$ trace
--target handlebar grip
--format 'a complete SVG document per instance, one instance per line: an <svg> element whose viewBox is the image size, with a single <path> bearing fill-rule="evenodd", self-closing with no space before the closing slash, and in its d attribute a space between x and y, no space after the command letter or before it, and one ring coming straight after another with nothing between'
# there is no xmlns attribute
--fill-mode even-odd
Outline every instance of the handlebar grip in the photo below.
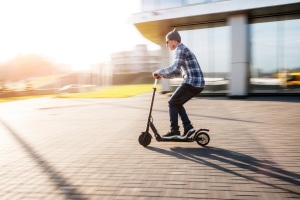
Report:
<svg viewBox="0 0 300 200"><path fill-rule="evenodd" d="M156 89L157 81L157 79L155 79L153 87L153 89Z"/></svg>

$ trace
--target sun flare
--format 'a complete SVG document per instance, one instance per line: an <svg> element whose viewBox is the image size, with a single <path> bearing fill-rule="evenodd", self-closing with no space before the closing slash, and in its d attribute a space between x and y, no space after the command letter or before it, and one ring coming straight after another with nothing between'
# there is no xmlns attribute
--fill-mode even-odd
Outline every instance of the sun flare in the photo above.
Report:
<svg viewBox="0 0 300 200"><path fill-rule="evenodd" d="M47 56L59 63L69 64L74 70L83 69L89 69L92 64L109 60L111 53L132 48L137 44L142 43L150 43L143 38L128 20L132 13L138 12L138 0L133 0L129 5L128 1L118 0L105 1L93 0L46 0L42 1L38 0L13 0L9 1L0 1L0 24L1 28L0 45L0 62L3 62L19 54L24 54L35 53Z"/></svg>

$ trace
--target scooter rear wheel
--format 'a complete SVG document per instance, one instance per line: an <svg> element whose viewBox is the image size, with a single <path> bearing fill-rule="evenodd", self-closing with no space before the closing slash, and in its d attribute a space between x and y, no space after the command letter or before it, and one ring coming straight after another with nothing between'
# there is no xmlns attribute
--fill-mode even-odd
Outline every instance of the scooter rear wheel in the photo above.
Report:
<svg viewBox="0 0 300 200"><path fill-rule="evenodd" d="M205 132L197 132L194 137L194 139L199 145L204 146L205 146L209 143L210 139L209 135Z"/></svg>
<svg viewBox="0 0 300 200"><path fill-rule="evenodd" d="M151 143L151 139L152 137L150 133L146 132L142 132L141 135L140 135L138 140L140 144L141 145L145 147L149 145Z"/></svg>

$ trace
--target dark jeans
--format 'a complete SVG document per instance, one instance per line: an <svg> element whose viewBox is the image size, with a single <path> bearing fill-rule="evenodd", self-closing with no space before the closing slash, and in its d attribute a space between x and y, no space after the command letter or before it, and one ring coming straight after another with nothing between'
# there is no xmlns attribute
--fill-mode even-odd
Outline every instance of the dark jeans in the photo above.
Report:
<svg viewBox="0 0 300 200"><path fill-rule="evenodd" d="M179 130L178 121L178 114L181 118L184 129L190 128L188 127L192 125L190 121L183 105L189 100L193 97L202 92L203 88L196 88L189 84L184 83L178 87L171 97L168 102L169 108L170 124L171 130Z"/></svg>

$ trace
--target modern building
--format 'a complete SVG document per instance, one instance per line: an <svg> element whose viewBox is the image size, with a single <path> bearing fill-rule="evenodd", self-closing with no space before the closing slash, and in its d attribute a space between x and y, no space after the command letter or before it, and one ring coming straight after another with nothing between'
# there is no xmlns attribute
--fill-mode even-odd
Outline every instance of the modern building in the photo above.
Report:
<svg viewBox="0 0 300 200"><path fill-rule="evenodd" d="M161 61L160 60L160 51L155 50L153 51L148 50L146 45L140 44L141 45L136 45L135 49L130 51L124 51L113 53L111 55L111 63L113 66L113 73L128 72L151 72L156 70L159 66Z"/></svg>
<svg viewBox="0 0 300 200"><path fill-rule="evenodd" d="M175 27L182 36L182 42L195 53L204 72L207 85L205 92L214 93L222 93L229 96L243 97L252 94L300 94L300 0L295 0L141 0L141 12L133 15L132 20L134 25L144 37L161 46L161 52L162 58L160 67L169 65L172 60L172 53L165 47L165 35ZM163 80L163 90L169 90L174 81Z"/></svg>

